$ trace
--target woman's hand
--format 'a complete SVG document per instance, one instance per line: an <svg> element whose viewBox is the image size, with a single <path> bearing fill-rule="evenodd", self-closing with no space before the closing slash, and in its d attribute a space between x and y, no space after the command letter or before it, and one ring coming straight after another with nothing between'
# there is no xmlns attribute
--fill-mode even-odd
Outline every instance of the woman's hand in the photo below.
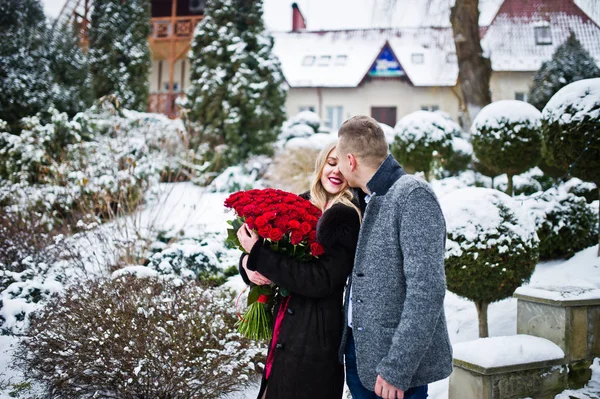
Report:
<svg viewBox="0 0 600 399"><path fill-rule="evenodd" d="M241 245L247 253L250 253L253 247L259 239L258 234L252 230L248 228L247 224L244 223L239 229L237 233L237 236L239 240Z"/></svg>
<svg viewBox="0 0 600 399"><path fill-rule="evenodd" d="M250 270L247 267L248 256L244 256L242 260L242 266L244 269L250 281L257 285L267 285L272 283L271 281L264 276L258 272Z"/></svg>

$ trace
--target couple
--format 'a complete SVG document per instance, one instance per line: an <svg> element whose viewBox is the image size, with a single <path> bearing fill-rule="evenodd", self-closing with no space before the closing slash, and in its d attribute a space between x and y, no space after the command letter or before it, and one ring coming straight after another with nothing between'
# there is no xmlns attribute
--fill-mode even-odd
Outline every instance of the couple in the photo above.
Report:
<svg viewBox="0 0 600 399"><path fill-rule="evenodd" d="M342 359L345 354L346 380L353 399L421 399L427 397L427 384L447 377L452 372L452 355L443 306L446 287L443 262L446 236L444 218L434 193L428 184L407 174L388 152L388 145L381 127L372 117L356 116L346 121L339 130L337 143L324 150L316 161L316 174L308 198L324 212L317 226L317 239L325 247L325 254L309 262L301 263L274 251L253 232L243 226L238 233L241 244L250 253L241 256L240 271L245 281L261 285L273 282L290 290L290 296L278 298L275 308L276 321L258 399L340 399L343 393L344 373ZM351 188L361 189L363 193L355 195ZM342 297L347 280L348 284L344 303Z"/></svg>

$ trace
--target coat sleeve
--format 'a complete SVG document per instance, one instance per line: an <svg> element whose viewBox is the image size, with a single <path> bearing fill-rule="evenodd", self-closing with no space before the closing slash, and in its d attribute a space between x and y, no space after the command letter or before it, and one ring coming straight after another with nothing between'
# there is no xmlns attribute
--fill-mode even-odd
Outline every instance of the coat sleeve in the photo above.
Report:
<svg viewBox="0 0 600 399"><path fill-rule="evenodd" d="M415 188L404 203L400 220L399 238L403 259L406 284L406 297L400 322L393 336L392 343L388 353L378 365L377 372L388 382L398 388L405 390L409 388L414 372L418 367L424 354L431 345L432 337L443 311L446 283L444 267L444 259L446 235L445 222L440 206L432 194L423 188Z"/></svg>
<svg viewBox="0 0 600 399"><path fill-rule="evenodd" d="M268 242L256 244L250 253L248 263L248 269L257 271L278 285L284 287L297 294L313 298L325 297L344 286L345 282L353 267L355 249L360 225L357 212L353 209L343 205L336 205L324 213L317 228L317 239L325 247L325 254L306 262L299 262L284 254L275 252L269 248Z"/></svg>
<svg viewBox="0 0 600 399"><path fill-rule="evenodd" d="M245 257L249 255L245 253L242 253L242 255L240 257L238 268L239 269L239 273L241 276L245 284L246 283L248 285L255 285L249 279L245 269L242 266L242 262Z"/></svg>

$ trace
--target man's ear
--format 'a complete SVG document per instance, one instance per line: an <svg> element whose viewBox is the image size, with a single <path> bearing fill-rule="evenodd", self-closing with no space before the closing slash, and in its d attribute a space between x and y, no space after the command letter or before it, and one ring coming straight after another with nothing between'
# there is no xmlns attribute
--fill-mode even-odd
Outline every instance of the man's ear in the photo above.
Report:
<svg viewBox="0 0 600 399"><path fill-rule="evenodd" d="M347 154L350 166L350 170L353 172L356 170L357 166L357 161L354 155L352 154Z"/></svg>

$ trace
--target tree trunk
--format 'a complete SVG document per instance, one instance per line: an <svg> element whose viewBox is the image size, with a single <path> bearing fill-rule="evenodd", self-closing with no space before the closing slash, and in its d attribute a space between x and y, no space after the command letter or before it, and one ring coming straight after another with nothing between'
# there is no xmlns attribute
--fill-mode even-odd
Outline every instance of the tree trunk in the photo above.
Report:
<svg viewBox="0 0 600 399"><path fill-rule="evenodd" d="M491 103L491 96L489 84L492 70L490 60L484 57L480 41L478 0L457 0L451 10L450 20L453 32L459 69L458 80L467 111L466 119L467 129L471 124L472 120L483 107Z"/></svg>
<svg viewBox="0 0 600 399"><path fill-rule="evenodd" d="M486 338L489 336L488 331L487 313L488 307L488 303L481 301L475 303L478 312L479 328L479 338Z"/></svg>
<svg viewBox="0 0 600 399"><path fill-rule="evenodd" d="M508 181L507 188L507 194L512 197L514 192L513 185L513 175L511 174L507 174Z"/></svg>

